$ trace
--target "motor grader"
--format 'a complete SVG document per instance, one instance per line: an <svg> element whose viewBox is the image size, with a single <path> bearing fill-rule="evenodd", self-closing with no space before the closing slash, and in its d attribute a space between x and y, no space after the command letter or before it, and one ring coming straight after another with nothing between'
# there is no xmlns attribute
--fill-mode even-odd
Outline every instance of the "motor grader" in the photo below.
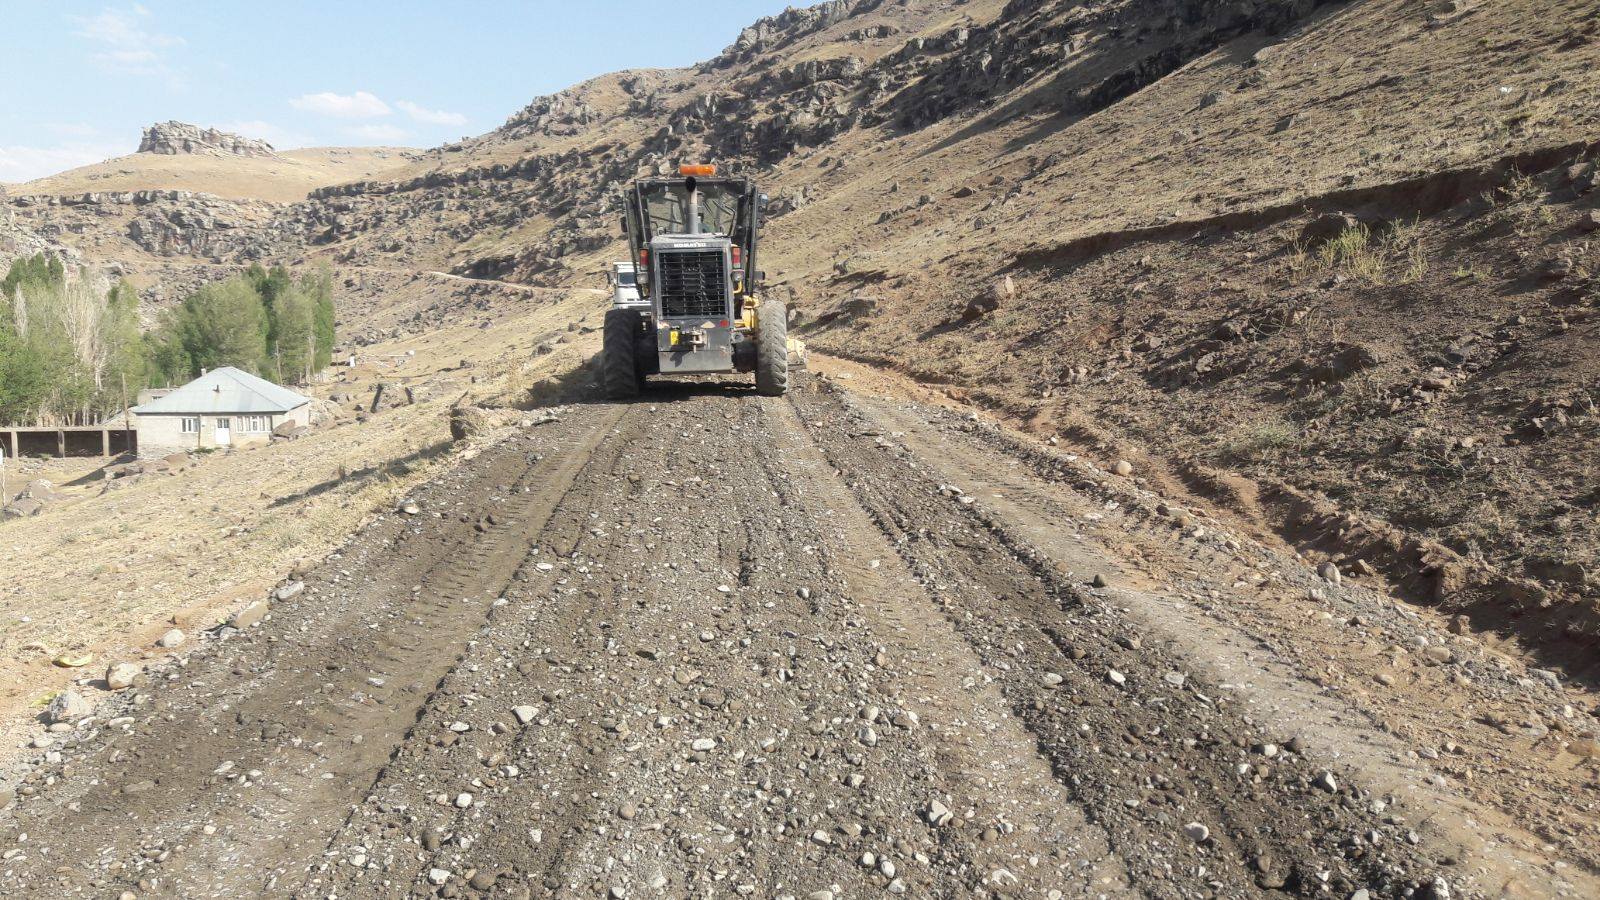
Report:
<svg viewBox="0 0 1600 900"><path fill-rule="evenodd" d="M623 228L628 237L641 303L628 307L616 306L605 314L601 376L607 395L618 400L637 396L649 375L695 375L753 371L757 388L763 395L780 396L788 389L789 351L787 307L781 302L756 300L763 274L757 269L757 235L766 199L748 178L718 176L713 165L683 165L676 177L641 178L625 189Z"/></svg>

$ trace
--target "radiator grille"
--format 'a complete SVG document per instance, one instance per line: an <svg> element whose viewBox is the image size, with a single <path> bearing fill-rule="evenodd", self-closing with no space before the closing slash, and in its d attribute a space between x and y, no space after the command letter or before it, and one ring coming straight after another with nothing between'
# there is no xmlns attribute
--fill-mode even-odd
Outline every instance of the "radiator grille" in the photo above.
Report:
<svg viewBox="0 0 1600 900"><path fill-rule="evenodd" d="M661 275L661 304L663 317L727 317L727 282L723 269L724 254L720 251L677 251L660 253L658 257Z"/></svg>

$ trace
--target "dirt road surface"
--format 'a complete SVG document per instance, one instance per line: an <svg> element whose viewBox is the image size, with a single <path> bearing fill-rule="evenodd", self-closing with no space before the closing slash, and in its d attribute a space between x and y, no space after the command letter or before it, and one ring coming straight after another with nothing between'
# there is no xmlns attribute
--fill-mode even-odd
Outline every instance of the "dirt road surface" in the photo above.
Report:
<svg viewBox="0 0 1600 900"><path fill-rule="evenodd" d="M52 735L0 811L0 895L26 897L908 897L1493 896L1600 896L1593 851L1547 830L1593 801L1592 776L1533 738L1479 724L1509 708L1561 708L1564 689L1358 584L1329 582L1288 556L1150 494L1137 482L942 409L844 388L846 380L807 376L787 398L764 398L736 383L664 385L634 404L574 403L476 453L353 537L256 625L200 635L75 727ZM1386 695L1334 673L1405 664Z"/></svg>

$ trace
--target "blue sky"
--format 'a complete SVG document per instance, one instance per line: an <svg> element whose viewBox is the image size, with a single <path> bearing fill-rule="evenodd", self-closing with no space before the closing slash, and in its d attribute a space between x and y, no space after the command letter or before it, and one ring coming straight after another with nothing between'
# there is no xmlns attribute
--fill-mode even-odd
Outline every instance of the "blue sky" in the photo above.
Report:
<svg viewBox="0 0 1600 900"><path fill-rule="evenodd" d="M425 147L491 130L534 97L616 69L684 65L711 57L735 39L741 28L790 4L779 0L690 0L678 3L643 0L570 0L566 2L301 0L145 0L107 3L66 0L0 0L0 31L6 38L0 57L0 182L20 182L135 150L141 127L170 118L265 138L281 149L325 145L399 145Z"/></svg>

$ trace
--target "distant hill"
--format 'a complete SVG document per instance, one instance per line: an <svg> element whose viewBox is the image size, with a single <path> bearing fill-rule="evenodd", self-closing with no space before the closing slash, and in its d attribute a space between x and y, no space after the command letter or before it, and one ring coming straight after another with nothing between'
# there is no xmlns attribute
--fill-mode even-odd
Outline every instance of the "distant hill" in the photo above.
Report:
<svg viewBox="0 0 1600 900"><path fill-rule="evenodd" d="M329 147L276 151L267 142L171 121L146 128L138 152L20 184L7 185L7 192L14 195L75 195L84 193L146 190L183 190L207 193L230 199L251 199L285 203L302 200L314 189L340 183L386 176L415 161L417 152L406 148L373 147L353 148Z"/></svg>

